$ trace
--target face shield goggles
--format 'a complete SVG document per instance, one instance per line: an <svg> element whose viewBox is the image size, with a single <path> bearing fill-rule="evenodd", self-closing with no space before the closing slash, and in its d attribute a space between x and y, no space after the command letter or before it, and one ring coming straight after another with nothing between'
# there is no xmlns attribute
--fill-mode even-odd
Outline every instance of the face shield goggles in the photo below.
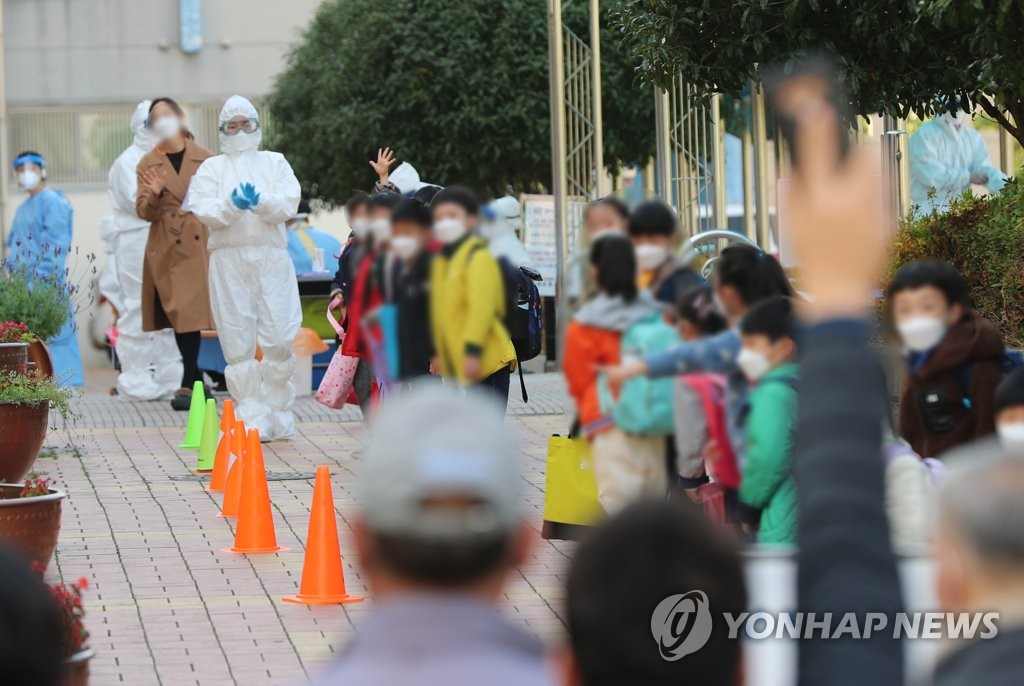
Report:
<svg viewBox="0 0 1024 686"><path fill-rule="evenodd" d="M256 117L248 118L235 117L225 122L221 123L219 127L220 132L226 135L231 136L241 133L251 134L259 130L259 121Z"/></svg>

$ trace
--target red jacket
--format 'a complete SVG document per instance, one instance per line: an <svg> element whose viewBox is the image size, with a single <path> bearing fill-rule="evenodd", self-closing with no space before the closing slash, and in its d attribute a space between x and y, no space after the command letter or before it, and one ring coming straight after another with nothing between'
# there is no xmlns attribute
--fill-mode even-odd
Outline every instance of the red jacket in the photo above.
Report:
<svg viewBox="0 0 1024 686"><path fill-rule="evenodd" d="M347 305L347 313L346 335L342 345L342 354L355 357L366 357L368 352L365 342L362 327L362 322L364 315L382 304L383 300L380 290L373 281L373 269L376 255L371 253L363 256L356 269L356 273L351 300Z"/></svg>

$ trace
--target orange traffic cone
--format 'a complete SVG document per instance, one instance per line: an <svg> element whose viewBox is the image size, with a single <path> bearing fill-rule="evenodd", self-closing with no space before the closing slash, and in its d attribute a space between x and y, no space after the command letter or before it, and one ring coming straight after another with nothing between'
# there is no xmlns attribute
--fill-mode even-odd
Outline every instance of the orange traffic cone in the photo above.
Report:
<svg viewBox="0 0 1024 686"><path fill-rule="evenodd" d="M349 595L346 590L329 469L326 464L317 467L303 569L299 593L282 599L286 602L305 604L335 604L361 602L364 597Z"/></svg>
<svg viewBox="0 0 1024 686"><path fill-rule="evenodd" d="M225 399L223 406L220 427L221 434L215 455L213 471L207 491L224 491L231 460L231 452L233 432L237 421L234 414L232 399Z"/></svg>
<svg viewBox="0 0 1024 686"><path fill-rule="evenodd" d="M258 429L250 429L248 433L246 451L242 473L242 490L235 535L234 545L226 551L237 553L265 553L281 551L285 549L277 545L268 486Z"/></svg>
<svg viewBox="0 0 1024 686"><path fill-rule="evenodd" d="M244 466L244 441L245 427L244 422L238 421L232 435L232 444L228 460L228 472L226 477L221 512L217 515L221 517L233 517L237 516L240 504Z"/></svg>
<svg viewBox="0 0 1024 686"><path fill-rule="evenodd" d="M234 412L232 399L229 398L224 400L223 404L220 428L223 433L233 429L237 421Z"/></svg>

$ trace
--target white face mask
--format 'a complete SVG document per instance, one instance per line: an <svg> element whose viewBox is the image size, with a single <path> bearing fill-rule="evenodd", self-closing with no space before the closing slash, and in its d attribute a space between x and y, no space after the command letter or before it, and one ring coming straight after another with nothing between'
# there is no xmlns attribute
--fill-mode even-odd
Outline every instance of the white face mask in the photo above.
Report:
<svg viewBox="0 0 1024 686"><path fill-rule="evenodd" d="M771 368L771 364L768 359L763 353L746 348L742 348L736 360L737 365L749 381L755 382L761 379Z"/></svg>
<svg viewBox="0 0 1024 686"><path fill-rule="evenodd" d="M401 235L393 237L390 242L390 249L395 256L403 260L407 260L416 254L420 249L420 242L414 237Z"/></svg>
<svg viewBox="0 0 1024 686"><path fill-rule="evenodd" d="M257 150L261 141L262 131L258 129L252 133L240 132L233 135L220 134L221 150L224 154L234 155Z"/></svg>
<svg viewBox="0 0 1024 686"><path fill-rule="evenodd" d="M30 191L35 189L39 184L41 180L41 175L36 171L31 169L27 169L17 174L19 184L25 189Z"/></svg>
<svg viewBox="0 0 1024 686"><path fill-rule="evenodd" d="M391 224L389 220L385 218L380 218L369 221L369 230L375 242L380 242L388 240L391 235Z"/></svg>
<svg viewBox="0 0 1024 686"><path fill-rule="evenodd" d="M647 271L655 269L665 262L668 257L668 249L662 246L647 244L635 246L634 250L637 262L638 269L642 271Z"/></svg>
<svg viewBox="0 0 1024 686"><path fill-rule="evenodd" d="M939 318L924 316L917 316L906 320L897 325L897 329L905 346L913 352L925 352L934 348L943 338L947 329L945 322Z"/></svg>
<svg viewBox="0 0 1024 686"><path fill-rule="evenodd" d="M181 131L182 127L181 122L177 117L169 116L164 116L154 121L151 125L150 129L154 137L159 141L167 141L177 136Z"/></svg>
<svg viewBox="0 0 1024 686"><path fill-rule="evenodd" d="M367 217L359 217L352 222L352 229L357 239L363 240L369 233L370 223Z"/></svg>
<svg viewBox="0 0 1024 686"><path fill-rule="evenodd" d="M1012 456L1024 457L1024 422L1014 422L1016 423L997 424L997 433L1002 449Z"/></svg>
<svg viewBox="0 0 1024 686"><path fill-rule="evenodd" d="M466 233L466 227L464 222L458 219L444 219L436 222L433 227L433 232L436 238L443 243L448 244L455 242Z"/></svg>

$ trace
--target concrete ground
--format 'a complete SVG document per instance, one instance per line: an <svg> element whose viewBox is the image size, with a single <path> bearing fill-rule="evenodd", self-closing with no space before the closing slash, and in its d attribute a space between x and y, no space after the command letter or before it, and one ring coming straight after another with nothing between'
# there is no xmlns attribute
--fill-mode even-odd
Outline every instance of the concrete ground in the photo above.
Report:
<svg viewBox="0 0 1024 686"><path fill-rule="evenodd" d="M357 508L352 486L359 460L351 455L366 436L357 409L333 412L304 397L297 402L298 434L291 440L263 446L279 544L291 549L284 553L243 556L223 551L233 543L234 520L217 518L221 496L204 491L205 480L191 473L197 453L177 448L183 437L185 414L172 412L167 402L128 402L105 394L114 381L112 372L92 373L79 404L81 418L68 429L51 430L36 468L66 491L61 535L49 575L71 581L85 576L91 585L85 593L86 623L96 655L91 664L93 686L113 684L147 685L304 684L340 651L373 606L373 601L341 606L306 606L281 603L281 597L298 591L315 467L326 463L330 468L349 593L365 595L366 588L353 555L349 520ZM550 433L565 433L570 419L563 412L566 402L560 376L528 375L531 403L523 405L514 382L508 422L523 460L525 504L539 534L533 557L514 575L501 608L505 614L545 640L559 640L564 630L561 610L564 576L573 544L540 540L546 441Z"/></svg>

